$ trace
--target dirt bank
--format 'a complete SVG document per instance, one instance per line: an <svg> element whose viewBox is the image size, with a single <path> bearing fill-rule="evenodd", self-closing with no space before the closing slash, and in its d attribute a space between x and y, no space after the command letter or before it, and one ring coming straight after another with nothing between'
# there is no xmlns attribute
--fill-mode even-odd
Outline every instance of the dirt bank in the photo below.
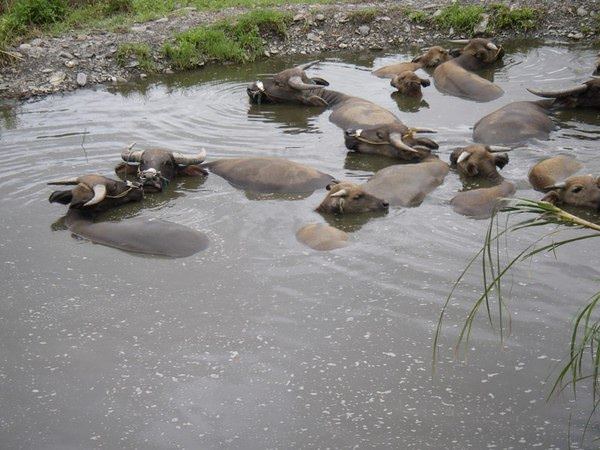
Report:
<svg viewBox="0 0 600 450"><path fill-rule="evenodd" d="M208 24L224 18L238 15L248 10L233 7L220 11L199 11L193 8L183 8L163 18L142 24L135 24L118 32L97 31L75 32L59 37L41 37L11 48L22 56L20 60L0 70L0 98L27 98L72 90L98 83L115 83L147 77L135 55L117 61L118 46L125 43L145 43L150 46L154 69L160 73L171 73L173 69L161 50L163 43L172 39L174 34L199 25ZM411 2L398 2L314 5L296 5L276 8L290 13L293 19L288 28L286 37L269 38L265 43L264 57L279 54L310 54L338 49L373 50L390 50L411 44L430 45L447 38L470 37L450 29L441 29L431 20L423 21L422 16L433 17L452 1L431 2L415 0ZM497 40L519 36L564 42L584 42L592 46L598 39L600 0L574 0L566 2L520 0L509 3L513 7L532 7L540 10L534 30L513 30L496 33ZM477 5L487 2L469 2Z"/></svg>

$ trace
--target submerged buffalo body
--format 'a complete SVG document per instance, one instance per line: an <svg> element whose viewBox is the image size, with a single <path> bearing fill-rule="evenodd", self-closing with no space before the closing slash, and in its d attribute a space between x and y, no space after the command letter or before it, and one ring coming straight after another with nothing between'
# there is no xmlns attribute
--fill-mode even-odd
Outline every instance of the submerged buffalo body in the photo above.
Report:
<svg viewBox="0 0 600 450"><path fill-rule="evenodd" d="M159 219L148 219L134 218L116 222L96 222L90 217L75 210L68 210L65 223L72 233L96 243L126 251L136 253L176 258L189 256L207 248L209 244L208 238L202 233L191 229L185 226Z"/></svg>
<svg viewBox="0 0 600 450"><path fill-rule="evenodd" d="M480 119L475 125L473 131L473 141L485 144L514 144L532 139L538 139L543 140L548 139L550 132L556 127L548 114L548 108L549 104L543 101L539 102L521 101L510 103Z"/></svg>
<svg viewBox="0 0 600 450"><path fill-rule="evenodd" d="M370 180L363 185L365 191L377 197L385 200L392 206L419 206L426 196L436 188L443 183L445 177L449 171L449 165L433 157L429 160L415 164L393 165L376 172Z"/></svg>
<svg viewBox="0 0 600 450"><path fill-rule="evenodd" d="M459 192L450 202L455 212L467 216L480 219L490 218L500 205L503 198L512 197L516 191L515 184L504 180L500 185L487 188L482 188Z"/></svg>
<svg viewBox="0 0 600 450"><path fill-rule="evenodd" d="M434 68L443 63L451 59L451 57L448 51L442 47L438 46L434 46L430 48L423 54L416 57L410 62L402 62L382 67L372 72L374 75L381 78L393 78L403 72L408 71L413 72L422 68Z"/></svg>
<svg viewBox="0 0 600 450"><path fill-rule="evenodd" d="M203 165L212 172L224 178L236 188L261 193L271 193L302 194L325 188L335 178L311 167L281 158L257 157L253 158L237 158L217 160Z"/></svg>
<svg viewBox="0 0 600 450"><path fill-rule="evenodd" d="M435 70L433 74L435 86L441 91L456 96L472 100L485 102L493 100L503 95L503 90L493 83L472 72L489 66L502 58L504 51L487 39L477 38L469 41L462 50L459 56L440 65Z"/></svg>
<svg viewBox="0 0 600 450"><path fill-rule="evenodd" d="M315 250L323 251L327 251L347 246L349 237L347 233L329 225L325 224L308 224L299 229L296 234L297 240L302 243Z"/></svg>

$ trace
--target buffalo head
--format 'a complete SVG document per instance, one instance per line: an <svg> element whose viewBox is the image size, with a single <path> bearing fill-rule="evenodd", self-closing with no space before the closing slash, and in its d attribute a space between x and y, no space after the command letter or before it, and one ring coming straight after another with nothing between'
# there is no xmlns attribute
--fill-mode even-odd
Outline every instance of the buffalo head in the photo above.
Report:
<svg viewBox="0 0 600 450"><path fill-rule="evenodd" d="M276 74L271 78L254 82L246 89L251 102L256 104L267 103L298 103L316 106L328 106L321 98L311 95L311 90L318 89L324 86L329 86L328 82L320 78L311 78L306 75L305 70L319 61L315 61L284 70Z"/></svg>
<svg viewBox="0 0 600 450"><path fill-rule="evenodd" d="M99 175L91 174L74 178L49 182L48 185L74 185L75 187L69 190L53 192L48 199L52 203L59 203L67 205L71 208L93 211L100 211L112 208L133 201L140 201L143 197L143 189L137 184L110 179Z"/></svg>
<svg viewBox="0 0 600 450"><path fill-rule="evenodd" d="M350 129L345 131L345 143L347 148L362 153L377 154L397 158L408 161L420 161L432 155L430 151L439 148L438 144L429 139L417 136L418 133L430 133L434 131L430 130L414 128L410 129L401 123L393 123L365 129Z"/></svg>
<svg viewBox="0 0 600 450"><path fill-rule="evenodd" d="M143 187L146 192L161 192L166 185L177 175L184 175L193 176L207 174L206 170L199 165L205 160L206 152L204 149L196 155L191 155L159 149L137 150L133 151L131 146L122 152L121 156L124 162L116 166L115 171L119 174L136 174Z"/></svg>
<svg viewBox="0 0 600 450"><path fill-rule="evenodd" d="M390 85L398 90L398 92L404 95L412 97L421 97L422 95L421 87L426 87L430 85L430 81L426 79L421 78L412 71L405 71L391 79Z"/></svg>
<svg viewBox="0 0 600 450"><path fill-rule="evenodd" d="M554 107L581 107L600 108L600 79L595 78L578 85L562 90L552 91L547 91L528 89L528 91L538 96L554 99Z"/></svg>
<svg viewBox="0 0 600 450"><path fill-rule="evenodd" d="M495 146L486 146L479 144L475 144L462 148L455 149L450 156L451 165L462 175L468 177L478 177L492 181L499 181L502 177L497 171L497 167L501 169L509 162L509 156L505 153L497 153L508 148Z"/></svg>
<svg viewBox="0 0 600 450"><path fill-rule="evenodd" d="M431 46L425 53L414 58L411 62L421 64L422 67L430 68L434 68L442 63L447 61L452 58L447 50L440 46Z"/></svg>
<svg viewBox="0 0 600 450"><path fill-rule="evenodd" d="M549 191L542 200L555 204L563 204L577 206L599 210L600 208L600 177L595 177L591 175L585 175L581 176L575 176L568 178L563 182L546 187L545 190Z"/></svg>
<svg viewBox="0 0 600 450"><path fill-rule="evenodd" d="M368 193L359 185L349 182L340 182L338 183L332 183L327 186L328 193L325 198L316 210L323 213L347 214L352 213L381 212L387 211L389 206L388 202L380 199Z"/></svg>
<svg viewBox="0 0 600 450"><path fill-rule="evenodd" d="M461 59L468 70L473 70L486 67L497 61L501 60L504 55L504 49L494 44L491 40L483 38L475 38L468 40L454 40L450 42L461 44L467 44L461 49L451 51L451 54Z"/></svg>

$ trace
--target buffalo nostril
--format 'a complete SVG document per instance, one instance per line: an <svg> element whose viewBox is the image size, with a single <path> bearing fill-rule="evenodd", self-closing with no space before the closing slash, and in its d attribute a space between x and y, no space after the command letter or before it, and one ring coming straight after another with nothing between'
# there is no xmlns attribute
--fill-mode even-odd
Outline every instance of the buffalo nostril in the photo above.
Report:
<svg viewBox="0 0 600 450"><path fill-rule="evenodd" d="M385 201L382 202L382 203L384 207L387 207L385 208L389 207L389 202Z"/></svg>

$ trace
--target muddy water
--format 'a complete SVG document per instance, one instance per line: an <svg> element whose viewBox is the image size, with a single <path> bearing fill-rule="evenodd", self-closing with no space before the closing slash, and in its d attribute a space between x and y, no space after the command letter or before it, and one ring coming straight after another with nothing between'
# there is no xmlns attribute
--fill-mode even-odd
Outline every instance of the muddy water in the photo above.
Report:
<svg viewBox="0 0 600 450"><path fill-rule="evenodd" d="M385 216L337 223L351 232L351 246L332 252L315 252L299 244L293 235L303 224L325 220L313 211L324 192L292 200L245 194L215 175L173 183L168 192L111 213L109 218L154 217L170 220L208 233L210 249L189 258L174 260L133 255L73 238L60 222L65 208L47 203L47 180L90 172L110 174L124 145L134 141L141 147L160 146L187 152L205 146L210 158L240 156L278 156L309 164L336 177L362 180L391 161L347 154L340 130L328 122L328 111L290 106L250 107L245 91L247 82L305 59L271 61L243 67L220 67L117 89L89 89L3 110L0 143L0 252L2 296L0 300L0 440L2 448L191 448L386 447L404 448L567 447L569 419L574 440L583 430L591 402L589 391L582 390L576 402L569 393L546 402L552 379L547 376L566 355L570 319L587 297L597 290L598 241L572 246L512 272L512 334L503 347L484 319L476 323L466 364L454 359L451 348L464 315L480 284L480 270L474 270L458 293L447 321L438 375L431 380L431 345L438 313L453 281L480 245L487 223L456 215L447 203L462 184L454 173L416 209L393 209ZM591 74L594 53L593 49L513 45L493 77L507 93L495 102L479 104L443 95L427 87L422 106L397 102L387 82L370 76L371 69L410 55L327 56L314 72L330 81L332 88L368 98L396 112L407 125L436 127L441 159L447 160L453 146L469 142L472 125L485 114L510 101L533 98L524 87L553 85L584 80ZM593 172L598 172L599 113L580 111L556 114L560 128L550 139L513 152L503 176L518 183L520 196L540 198L526 183L528 167L543 157L559 153L574 154ZM511 248L529 243L536 233L527 231L514 238ZM597 425L591 424L589 442L600 435Z"/></svg>

